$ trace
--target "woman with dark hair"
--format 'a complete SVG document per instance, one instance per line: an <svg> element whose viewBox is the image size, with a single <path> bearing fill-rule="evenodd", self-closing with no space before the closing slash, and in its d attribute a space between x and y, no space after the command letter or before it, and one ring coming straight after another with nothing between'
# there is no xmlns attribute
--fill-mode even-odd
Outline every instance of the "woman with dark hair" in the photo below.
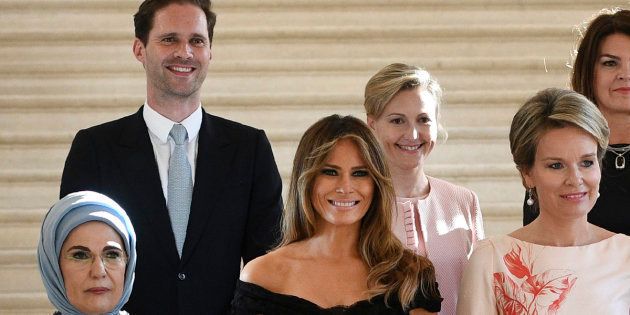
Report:
<svg viewBox="0 0 630 315"><path fill-rule="evenodd" d="M572 89L585 96L597 106L607 121L610 129L610 137L602 165L602 177L599 189L600 196L588 217L588 221L613 232L630 235L630 211L619 211L619 205L630 205L630 133L630 74L630 11L617 9L609 10L603 10L580 32L581 36L574 63L571 81ZM527 225L538 216L537 192L534 188L525 198L523 224Z"/></svg>
<svg viewBox="0 0 630 315"><path fill-rule="evenodd" d="M478 243L463 274L457 314L606 314L627 315L630 309L630 236L614 233L587 222L587 215L597 200L601 174L600 163L608 144L609 129L605 120L596 106L582 95L573 91L551 88L540 92L526 102L517 112L512 121L509 138L511 153L528 194L536 190L540 213L533 222L506 235L492 237ZM618 205L619 210L625 210L623 205Z"/></svg>
<svg viewBox="0 0 630 315"><path fill-rule="evenodd" d="M101 194L89 191L83 191L70 194L58 201L48 212L43 222L37 251L40 273L50 301L58 310L55 314L67 315L94 314L122 315L127 313L120 310L128 300L133 286L136 261L136 236L129 218L125 212L116 202Z"/></svg>
<svg viewBox="0 0 630 315"><path fill-rule="evenodd" d="M283 235L281 243L275 250L248 263L242 271L232 305L234 314L336 314L342 311L346 314L426 314L439 311L441 301L431 261L405 249L390 230L394 193L388 169L377 141L364 123L354 117L333 115L319 120L304 133L295 155L288 199L283 218Z"/></svg>

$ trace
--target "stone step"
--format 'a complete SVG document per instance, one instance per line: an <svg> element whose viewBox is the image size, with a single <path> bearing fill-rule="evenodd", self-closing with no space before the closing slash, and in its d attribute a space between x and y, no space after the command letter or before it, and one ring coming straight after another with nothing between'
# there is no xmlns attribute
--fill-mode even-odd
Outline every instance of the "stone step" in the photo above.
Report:
<svg viewBox="0 0 630 315"><path fill-rule="evenodd" d="M255 94L260 93L281 94L291 89L298 88L301 93L312 94L323 91L332 94L346 94L363 95L364 87L368 80L378 69L363 73L302 73L242 75L223 73L216 74L210 71L204 87L205 94ZM43 96L57 96L61 90L65 92L66 98L87 96L95 94L107 94L111 98L121 95L139 94L146 91L146 81L142 72L135 75L121 76L117 79L102 77L95 73L93 77L69 78L65 77L57 78L41 78L37 79L24 77L3 80L0 84L0 94L10 97L15 97L32 95ZM546 73L542 70L538 72L525 72L517 76L509 76L506 72L498 73L472 73L460 72L444 74L439 72L433 73L447 93L451 91L488 91L512 88L535 90L547 87L568 85L568 68L566 72L552 73Z"/></svg>
<svg viewBox="0 0 630 315"><path fill-rule="evenodd" d="M420 10L411 6L389 6L377 11L374 7L360 5L332 8L328 5L307 10L289 8L267 7L263 4L254 9L246 9L242 8L226 9L217 8L218 22L216 27L217 33L232 30L249 24L253 20L260 21L258 28L311 27L333 26L338 27L363 27L377 29L400 26L419 25L426 27L460 25L491 25L500 26L520 24L529 25L574 25L593 14L600 6L540 10L536 10L536 14L526 14L533 9L524 8L520 10L506 10L502 8L480 7L475 9L467 8L424 8ZM100 33L112 29L133 29L132 15L136 9L122 10L113 8L109 10L92 10L86 11L64 10L41 20L42 10L31 10L27 11L7 10L0 14L0 27L4 32L27 31L40 32L47 29L70 30L83 29L92 33Z"/></svg>
<svg viewBox="0 0 630 315"><path fill-rule="evenodd" d="M0 143L6 143L12 135L18 138L17 134L31 134L61 132L74 134L78 130L135 112L144 101L144 96L138 95L89 95L69 97L64 95L16 95L3 97L0 101L0 123L6 131L0 131ZM253 94L225 95L211 94L202 98L205 110L210 113L266 130L270 133L281 132L301 133L308 126L320 118L335 113L343 115L351 114L364 119L363 98L361 94L295 94ZM452 91L445 95L442 122L448 129L469 127L508 126L514 113L523 101L534 94L536 90L501 90L499 91Z"/></svg>
<svg viewBox="0 0 630 315"><path fill-rule="evenodd" d="M570 52L575 41L569 26L557 36L545 36L525 27L525 31L532 33L531 37L520 37L516 34L507 33L505 37L497 37L491 34L460 38L442 34L440 38L423 37L423 34L410 34L403 38L388 38L380 39L349 37L341 37L328 39L306 38L287 38L280 40L254 40L230 41L217 38L213 44L213 61L232 60L243 62L245 60L279 60L346 59L350 63L354 60L377 58L386 60L390 63L407 59L460 58L464 56L471 58L513 58L517 56L525 58L563 58L570 59ZM55 64L66 64L70 59L83 63L112 65L117 63L130 64L136 62L131 52L132 38L109 40L95 38L89 42L83 42L77 37L62 42L59 38L48 44L44 39L33 39L22 42L7 43L0 48L0 57L4 60L14 60L17 55L24 61L39 63L46 59L53 68ZM0 33L0 38L11 36Z"/></svg>
<svg viewBox="0 0 630 315"><path fill-rule="evenodd" d="M9 147L0 145L0 158L3 162L3 166L8 170L18 171L21 170L29 170L33 171L40 170L51 170L49 169L59 170L63 169L64 163L69 150L70 144L66 145L36 146L31 145L29 146L25 145Z"/></svg>
<svg viewBox="0 0 630 315"><path fill-rule="evenodd" d="M1 256L10 255L13 261L8 264L0 264L0 276L3 280L3 282L0 286L0 293L27 292L42 292L45 290L36 263L36 246L30 249L18 250L9 250L3 249L0 253Z"/></svg>
<svg viewBox="0 0 630 315"><path fill-rule="evenodd" d="M15 223L16 220L22 219L24 215L13 213L3 214L4 217L9 220L13 220L13 222L1 224L3 232L3 235L0 239L0 250L9 249L19 250L36 248L39 240L41 222L43 221L43 215L39 220L27 223ZM43 208L37 211L38 214L47 210L47 208ZM0 214L9 211L7 210L0 210ZM22 210L25 211L33 211L31 210Z"/></svg>
<svg viewBox="0 0 630 315"><path fill-rule="evenodd" d="M341 26L386 27L404 25L421 25L425 26L442 25L446 26L455 25L477 25L492 24L501 26L519 24L560 25L573 25L588 17L601 8L601 4L577 7L547 8L543 11L536 8L528 8L525 2L518 11L490 5L474 7L433 6L420 7L411 3L400 5L390 4L388 0L387 5L377 9L369 5L347 5L346 7L314 6L308 10L301 8L260 6L253 9L243 8L225 9L217 7L218 19L216 28L228 29L248 24L251 19L261 21L261 26L266 27L306 26L315 27L324 25ZM121 25L124 25L124 16L121 20Z"/></svg>
<svg viewBox="0 0 630 315"><path fill-rule="evenodd" d="M464 55L470 57L512 57L516 56L529 57L569 57L570 50L573 48L574 38L571 34L571 27L558 30L560 34L546 36L538 30L528 30L532 37L524 37L507 32L505 37L494 34L471 34L455 37L458 31L453 29L453 34L437 34L435 38L425 34L416 34L410 32L395 38L394 33L370 39L367 33L365 38L342 34L334 38L321 38L311 37L270 39L258 41L254 38L240 41L217 38L213 45L213 56L215 60L243 59L243 56L252 56L246 59L297 59L344 58L350 60L372 58L388 59L395 62L409 58L429 59L438 57L460 57ZM131 41L121 41L117 43L122 46L119 51L120 56L129 55ZM112 42L104 45L116 45ZM125 60L125 57L114 60Z"/></svg>
<svg viewBox="0 0 630 315"><path fill-rule="evenodd" d="M390 25L386 27L375 25L346 25L292 26L273 27L257 25L252 27L215 28L214 37L216 41L212 44L229 42L233 43L271 42L299 43L303 41L317 42L327 40L348 39L358 41L391 40L402 40L412 38L419 38L430 41L439 42L448 39L459 39L463 41L472 41L476 43L481 40L492 41L508 39L512 41L526 39L542 41L551 40L569 40L573 38L571 27L566 25L548 24L524 24L496 25L486 23L471 25L416 25ZM58 44L65 43L118 42L132 40L133 34L130 27L118 25L100 29L95 29L90 27L46 28L38 25L30 28L14 28L0 31L0 37L6 44L13 45L36 42L46 43L51 41Z"/></svg>
<svg viewBox="0 0 630 315"><path fill-rule="evenodd" d="M7 226L18 225L18 226L35 224L39 226L49 208L31 209L10 209L0 208L0 225ZM37 241L32 242L27 240L28 245L29 246L37 242Z"/></svg>
<svg viewBox="0 0 630 315"><path fill-rule="evenodd" d="M34 292L20 292L0 293L0 314L18 314L41 315L49 315L53 313L54 309L48 300L45 291L36 291Z"/></svg>
<svg viewBox="0 0 630 315"><path fill-rule="evenodd" d="M351 94L345 93L336 94L323 92L317 93L284 92L278 93L241 93L237 94L215 93L209 92L201 96L202 102L207 110L214 112L224 110L228 108L235 110L245 110L266 108L273 109L285 108L289 110L298 106L305 106L321 108L339 108L343 106L362 106L363 100L363 90ZM97 110L110 112L121 108L132 109L144 103L144 91L138 91L132 94L109 95L105 94L79 95L68 96L63 94L47 95L7 95L0 99L0 112L58 112L65 109L72 109L71 113L86 111L92 112ZM499 91L495 90L467 91L463 90L446 91L444 98L447 107L460 107L484 105L484 107L502 107L519 105L522 101L531 96L537 90L531 89L503 89Z"/></svg>
<svg viewBox="0 0 630 315"><path fill-rule="evenodd" d="M13 75L7 78L16 82L29 79L33 81L56 79L52 83L58 84L57 80L64 80L70 82L81 79L102 80L112 85L119 84L117 81L111 82L113 78L144 81L144 72L139 62L132 57L130 51L125 51L125 56L115 56L108 52L98 51L91 51L90 55L82 59L65 59L52 63L48 60L42 60L40 55L28 55L17 60L13 59L0 61L0 72ZM265 59L243 60L214 58L211 62L209 72L220 77L239 76L250 76L254 73L264 75L293 75L339 75L370 76L377 70L392 62L392 58L360 58L352 59L315 57L308 59ZM404 57L396 61L422 66L440 78L447 75L456 75L469 74L482 75L513 74L517 72L523 75L556 75L570 72L567 64L570 60L569 56L550 56L543 57L490 57L486 56L474 57L449 57L435 56L431 58ZM102 55L100 59L94 58L94 55Z"/></svg>
<svg viewBox="0 0 630 315"><path fill-rule="evenodd" d="M508 10L539 9L561 9L568 10L586 7L594 7L601 8L602 4L600 0L572 0L570 7L565 0L530 0L526 2L511 0L392 0L385 2L378 0L346 0L342 1L326 0L266 0L263 4L258 0L212 0L214 9L231 9L235 10L268 8L285 9L303 9L307 11L316 8L355 8L359 6L375 8L387 8L398 7L430 9L440 8L444 9L481 8L502 8ZM100 12L107 10L123 11L136 10L138 5L137 1L123 0L92 0L87 3L80 0L3 0L0 4L0 9L5 11L38 10L42 11L53 10L65 11L64 10Z"/></svg>

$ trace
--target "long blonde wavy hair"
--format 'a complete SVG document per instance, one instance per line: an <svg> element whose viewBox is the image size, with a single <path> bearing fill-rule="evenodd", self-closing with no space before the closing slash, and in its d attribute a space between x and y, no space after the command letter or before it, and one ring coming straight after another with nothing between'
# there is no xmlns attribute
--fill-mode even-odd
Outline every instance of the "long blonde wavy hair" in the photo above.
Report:
<svg viewBox="0 0 630 315"><path fill-rule="evenodd" d="M428 299L440 298L436 285L434 268L430 261L407 250L391 231L392 210L395 206L395 194L390 174L382 150L374 136L365 123L355 117L332 115L319 120L305 132L300 141L294 159L288 198L283 217L283 236L279 247L310 238L316 233L316 219L318 215L311 202L311 197L315 179L321 170L326 158L337 142L342 139L350 139L356 144L374 182L374 193L369 209L361 221L358 249L363 260L369 268L367 282L370 298L384 293L386 302L395 294L404 308L408 308L418 290Z"/></svg>

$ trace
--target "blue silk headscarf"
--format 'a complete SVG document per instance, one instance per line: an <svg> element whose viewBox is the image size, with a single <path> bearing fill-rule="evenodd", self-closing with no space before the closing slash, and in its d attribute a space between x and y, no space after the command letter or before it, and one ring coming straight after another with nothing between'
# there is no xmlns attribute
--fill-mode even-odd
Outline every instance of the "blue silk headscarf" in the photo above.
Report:
<svg viewBox="0 0 630 315"><path fill-rule="evenodd" d="M71 231L81 224L91 221L99 221L107 224L119 234L124 243L126 253L128 257L122 297L118 304L108 314L119 314L122 307L128 300L131 293L134 280L134 273L136 262L136 235L130 220L126 213L116 202L104 195L89 191L83 191L70 194L55 203L46 216L42 225L41 233L37 251L40 273L50 301L63 315L68 315L82 314L68 300L59 263L59 259L63 243Z"/></svg>

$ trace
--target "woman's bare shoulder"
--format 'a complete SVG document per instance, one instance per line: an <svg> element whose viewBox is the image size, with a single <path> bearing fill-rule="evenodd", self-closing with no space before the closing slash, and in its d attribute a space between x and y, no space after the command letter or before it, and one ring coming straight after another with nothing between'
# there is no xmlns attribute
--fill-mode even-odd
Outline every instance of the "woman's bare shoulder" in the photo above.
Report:
<svg viewBox="0 0 630 315"><path fill-rule="evenodd" d="M293 246L289 245L272 251L251 261L245 265L240 274L240 280L244 282L252 283L274 292L280 292L286 283L287 277L291 274L292 266L291 260L295 250Z"/></svg>

